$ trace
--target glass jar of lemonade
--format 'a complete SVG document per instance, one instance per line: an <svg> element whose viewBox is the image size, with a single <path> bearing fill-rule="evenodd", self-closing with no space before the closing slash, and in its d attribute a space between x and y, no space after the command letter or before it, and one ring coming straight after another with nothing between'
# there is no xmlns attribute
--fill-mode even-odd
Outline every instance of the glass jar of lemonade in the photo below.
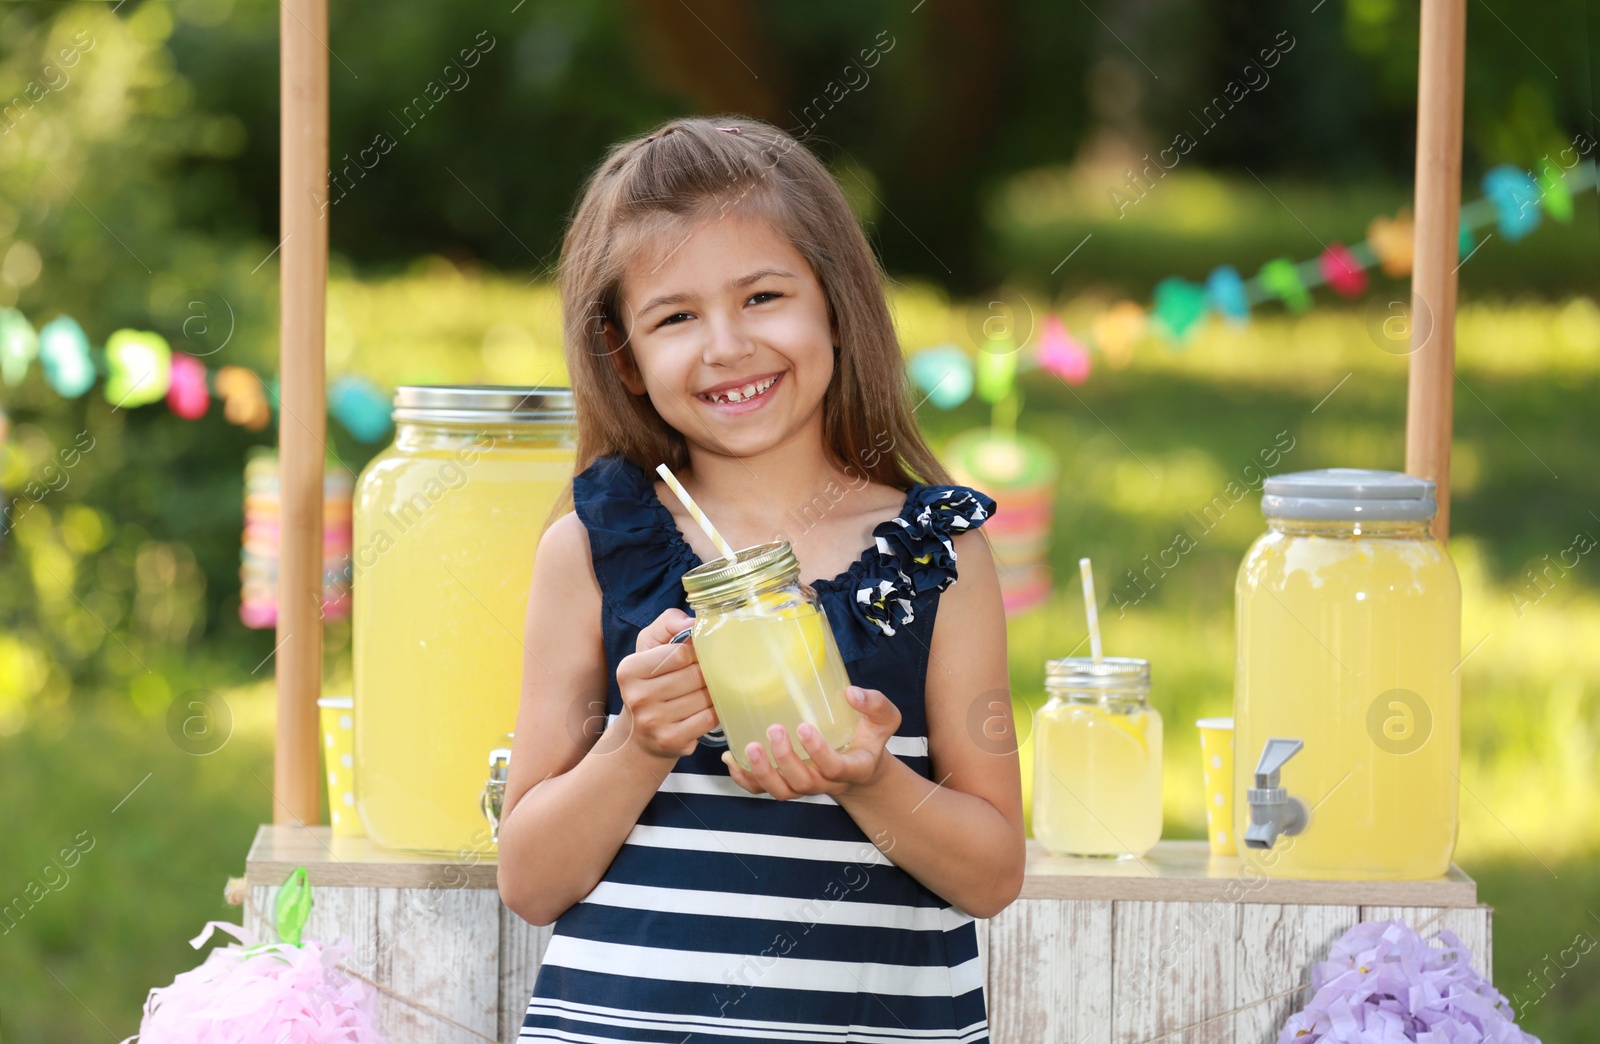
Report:
<svg viewBox="0 0 1600 1044"><path fill-rule="evenodd" d="M801 760L810 761L796 731L800 722L811 722L827 745L840 752L849 748L861 715L845 699L850 682L822 604L811 587L799 580L799 564L789 543L780 540L737 551L732 561L721 557L687 572L681 579L695 619L690 639L729 750L742 769L750 770L745 745L758 741L772 754L766 731L774 722L785 726L792 749Z"/></svg>
<svg viewBox="0 0 1600 1044"><path fill-rule="evenodd" d="M1081 856L1127 858L1142 856L1160 840L1163 819L1162 794L1163 723L1160 713L1149 705L1150 672L1148 660L1107 656L1098 662L1090 658L1067 658L1048 661L1046 671L1047 704L1037 713L1033 728L1034 767L1033 833L1052 853Z"/></svg>
<svg viewBox="0 0 1600 1044"><path fill-rule="evenodd" d="M1241 859L1270 875L1305 878L1416 879L1447 873L1457 837L1459 749L1460 584L1448 552L1430 532L1436 506L1432 481L1396 472L1337 468L1275 476L1264 482L1262 508L1269 530L1251 545L1236 581L1235 820ZM1302 742L1280 765L1277 782L1255 776L1269 738Z"/></svg>
<svg viewBox="0 0 1600 1044"><path fill-rule="evenodd" d="M489 846L480 800L484 782L484 752L496 746L515 725L524 658L522 637L535 547L542 527L574 475L573 406L569 389L481 386L409 387L395 390L395 443L375 457L361 474L355 496L353 654L355 710L355 768L360 816L368 836L386 847L439 854Z"/></svg>

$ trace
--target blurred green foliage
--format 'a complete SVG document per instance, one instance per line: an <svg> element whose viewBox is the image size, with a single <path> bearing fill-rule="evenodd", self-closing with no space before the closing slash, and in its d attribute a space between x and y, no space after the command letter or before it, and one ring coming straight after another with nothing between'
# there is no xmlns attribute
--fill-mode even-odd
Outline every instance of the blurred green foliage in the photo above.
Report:
<svg viewBox="0 0 1600 1044"><path fill-rule="evenodd" d="M1040 0L683 5L646 0L527 0L488 11L439 0L413 0L402 13L334 4L328 44L333 98L329 373L357 372L383 383L560 380L557 302L547 281L574 192L608 144L681 112L747 111L800 134L832 166L896 281L895 315L907 348L967 338L967 308L1001 283L1064 313L1075 332L1116 296L1146 297L1158 277L1313 254L1410 198L1417 8L1395 0L1284 7L1259 0L1069 5ZM274 437L229 426L216 408L198 422L51 392L36 372L3 393L12 433L0 455L0 485L11 508L0 552L0 900L8 903L84 830L97 843L16 929L0 935L0 1033L35 1042L131 1034L144 993L198 960L185 943L205 919L228 915L218 896L257 823L270 818L272 635L238 623L238 564L244 454ZM0 301L41 324L60 312L78 317L96 344L122 325L161 331L178 350L272 374L277 351L277 31L283 8L269 0L126 0L118 4L21 2L0 5ZM1600 384L1600 312L1592 301L1598 208L1587 198L1573 221L1516 244L1489 242L1462 270L1453 548L1467 589L1465 642L1490 637L1464 670L1463 857L1496 907L1496 978L1509 995L1600 901L1595 865L1599 589L1586 560L1523 619L1511 610L1530 569L1568 545L1600 499L1591 412ZM1092 555L1109 580L1169 542L1178 518L1281 429L1303 431L1295 464L1401 466L1405 360L1375 350L1363 301L1348 310L1323 303L1303 320L1264 313L1243 332L1214 326L1180 354L1141 343L1128 370L1099 369L1082 389L1027 377L1021 427L1063 449L1053 567ZM1530 164L1594 127L1576 3L1471 9L1465 197L1492 163ZM1257 526L1239 511L1127 618L1107 620L1108 641L1162 663L1156 702L1170 722L1168 833L1200 834L1187 722L1228 706L1232 573ZM1080 638L1077 608L1066 596L1011 623L1012 678L1023 702L1038 700L1042 661ZM1249 90L1125 219L1110 198L1126 175L1237 82ZM1531 1008L1527 1026L1548 1041L1579 1041L1599 1017L1593 967L1584 964ZM172 700L200 689L223 694L238 734L214 755L186 753L167 724ZM972 405L921 415L936 444L987 419ZM328 676L348 679L348 629L336 624L327 636ZM358 470L373 452L330 423L330 452ZM350 166L380 132L397 142L371 169ZM1308 411L1347 373L1352 378L1313 420ZM1261 50L1293 39L1266 70Z"/></svg>

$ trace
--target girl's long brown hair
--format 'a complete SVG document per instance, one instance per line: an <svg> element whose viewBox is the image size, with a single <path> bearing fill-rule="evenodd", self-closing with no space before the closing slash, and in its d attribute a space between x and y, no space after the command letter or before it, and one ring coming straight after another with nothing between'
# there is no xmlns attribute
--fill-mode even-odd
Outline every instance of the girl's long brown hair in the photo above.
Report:
<svg viewBox="0 0 1600 1044"><path fill-rule="evenodd" d="M621 351L629 351L619 286L628 264L666 229L731 213L767 219L804 257L822 286L837 335L836 369L823 401L823 438L837 465L849 465L876 482L903 490L915 482L947 484L953 481L923 439L912 412L912 390L884 295L884 274L837 183L816 157L790 135L762 121L732 115L674 119L645 136L615 144L588 180L563 243L560 272L565 358L577 410L576 474L607 453L623 453L650 474L660 462L679 472L688 466L687 440L661 418L646 395L632 395L613 368L606 326L620 334ZM571 509L571 483L549 521Z"/></svg>

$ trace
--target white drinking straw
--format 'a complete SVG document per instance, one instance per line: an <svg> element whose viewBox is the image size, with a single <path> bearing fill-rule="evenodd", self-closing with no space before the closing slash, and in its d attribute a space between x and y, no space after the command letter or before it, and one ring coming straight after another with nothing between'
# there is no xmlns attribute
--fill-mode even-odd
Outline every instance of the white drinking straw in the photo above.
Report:
<svg viewBox="0 0 1600 1044"><path fill-rule="evenodd" d="M674 492L696 522L726 559L731 563L734 559L736 554L734 550L714 527L701 509L694 501L668 467L663 463L656 468L657 472Z"/></svg>
<svg viewBox="0 0 1600 1044"><path fill-rule="evenodd" d="M1098 620L1091 564L1089 557L1082 557L1079 564L1093 659L1098 666L1102 661L1102 646Z"/></svg>

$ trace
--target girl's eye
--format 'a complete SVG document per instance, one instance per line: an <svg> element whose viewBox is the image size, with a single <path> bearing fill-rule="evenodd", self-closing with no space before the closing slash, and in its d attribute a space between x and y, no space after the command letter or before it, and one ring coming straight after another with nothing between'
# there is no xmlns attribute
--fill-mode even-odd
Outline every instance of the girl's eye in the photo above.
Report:
<svg viewBox="0 0 1600 1044"><path fill-rule="evenodd" d="M759 304L764 303L768 300L783 297L782 293L774 291L762 291L751 295L747 303ZM683 319L692 318L692 313L680 312L666 317L657 324L657 329L669 325L677 325Z"/></svg>

